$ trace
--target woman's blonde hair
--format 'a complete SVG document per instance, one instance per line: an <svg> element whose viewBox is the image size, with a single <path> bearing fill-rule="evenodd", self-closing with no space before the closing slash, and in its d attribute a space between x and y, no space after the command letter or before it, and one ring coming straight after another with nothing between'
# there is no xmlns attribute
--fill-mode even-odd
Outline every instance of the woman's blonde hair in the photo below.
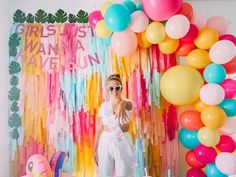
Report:
<svg viewBox="0 0 236 177"><path fill-rule="evenodd" d="M122 82L119 74L112 74L106 79L106 83L107 85L109 81L114 80L118 82L122 85Z"/></svg>

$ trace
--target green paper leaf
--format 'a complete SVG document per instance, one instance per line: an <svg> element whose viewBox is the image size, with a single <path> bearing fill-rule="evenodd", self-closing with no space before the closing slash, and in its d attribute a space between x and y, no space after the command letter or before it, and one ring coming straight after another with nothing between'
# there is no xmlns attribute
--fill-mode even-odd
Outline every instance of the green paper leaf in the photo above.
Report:
<svg viewBox="0 0 236 177"><path fill-rule="evenodd" d="M17 87L13 87L9 90L8 97L10 101L18 101L20 96L20 91Z"/></svg>
<svg viewBox="0 0 236 177"><path fill-rule="evenodd" d="M67 13L61 9L60 9L56 12L55 17L55 21L58 23L63 23L67 21Z"/></svg>
<svg viewBox="0 0 236 177"><path fill-rule="evenodd" d="M13 128L17 128L21 126L21 119L18 113L14 113L9 117L8 122L9 127Z"/></svg>
<svg viewBox="0 0 236 177"><path fill-rule="evenodd" d="M14 48L9 48L9 56L16 57L17 53L17 48L13 47Z"/></svg>
<svg viewBox="0 0 236 177"><path fill-rule="evenodd" d="M18 104L15 100L13 103L12 101L11 107L11 111L14 112L18 112L19 110Z"/></svg>
<svg viewBox="0 0 236 177"><path fill-rule="evenodd" d="M77 14L77 22L80 23L87 23L88 21L88 13L82 10L80 10Z"/></svg>
<svg viewBox="0 0 236 177"><path fill-rule="evenodd" d="M49 13L47 18L47 22L50 23L55 23L55 16L53 14Z"/></svg>
<svg viewBox="0 0 236 177"><path fill-rule="evenodd" d="M14 74L19 73L21 70L21 68L18 62L14 61L11 61L9 68L9 72L11 75Z"/></svg>
<svg viewBox="0 0 236 177"><path fill-rule="evenodd" d="M68 21L71 23L76 23L77 19L75 15L71 14L69 14Z"/></svg>
<svg viewBox="0 0 236 177"><path fill-rule="evenodd" d="M35 21L38 23L46 23L47 21L47 13L41 9L40 9L36 12L35 17Z"/></svg>
<svg viewBox="0 0 236 177"><path fill-rule="evenodd" d="M21 37L16 33L13 33L10 37L8 42L8 46L11 48L19 46L20 44Z"/></svg>
<svg viewBox="0 0 236 177"><path fill-rule="evenodd" d="M14 23L24 23L26 21L26 17L25 13L18 9L17 9L13 16L13 19Z"/></svg>
<svg viewBox="0 0 236 177"><path fill-rule="evenodd" d="M34 23L34 16L30 13L29 13L26 18L26 22L29 23Z"/></svg>
<svg viewBox="0 0 236 177"><path fill-rule="evenodd" d="M18 82L18 77L16 76L12 76L11 78L10 85L13 86L17 86Z"/></svg>
<svg viewBox="0 0 236 177"><path fill-rule="evenodd" d="M18 139L19 138L19 134L18 129L14 128L12 132L11 130L10 136L11 134L12 139Z"/></svg>

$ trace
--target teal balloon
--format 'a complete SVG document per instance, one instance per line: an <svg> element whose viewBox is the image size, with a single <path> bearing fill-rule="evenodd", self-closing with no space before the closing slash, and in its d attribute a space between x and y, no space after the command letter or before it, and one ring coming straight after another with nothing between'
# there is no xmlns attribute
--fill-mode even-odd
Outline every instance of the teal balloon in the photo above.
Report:
<svg viewBox="0 0 236 177"><path fill-rule="evenodd" d="M222 101L219 105L225 112L228 117L231 117L236 116L236 100L232 99L224 99L223 102Z"/></svg>
<svg viewBox="0 0 236 177"><path fill-rule="evenodd" d="M206 167L205 174L206 172L207 177L228 177L228 176L224 174L219 171L215 164L208 164Z"/></svg>
<svg viewBox="0 0 236 177"><path fill-rule="evenodd" d="M125 5L128 10L129 10L130 14L131 14L137 10L136 4L132 1L130 0L125 0L123 3L124 7Z"/></svg>
<svg viewBox="0 0 236 177"><path fill-rule="evenodd" d="M200 145L200 142L198 138L198 131L194 131L183 128L180 130L179 137L180 141L183 145L185 147L189 149L193 149L197 146Z"/></svg>
<svg viewBox="0 0 236 177"><path fill-rule="evenodd" d="M143 11L143 6L141 2L139 5L138 3L137 10Z"/></svg>
<svg viewBox="0 0 236 177"><path fill-rule="evenodd" d="M120 4L112 4L106 11L104 17L105 23L106 25L111 31L116 32L120 32L125 30L129 25L131 21L131 16L129 11L124 5Z"/></svg>
<svg viewBox="0 0 236 177"><path fill-rule="evenodd" d="M111 40L112 36L111 34L108 38L102 39L103 43L108 46L111 44Z"/></svg>
<svg viewBox="0 0 236 177"><path fill-rule="evenodd" d="M206 82L211 83L220 83L225 80L226 76L226 72L225 68L221 65L219 64L215 64L213 63L209 65L205 68L203 75Z"/></svg>

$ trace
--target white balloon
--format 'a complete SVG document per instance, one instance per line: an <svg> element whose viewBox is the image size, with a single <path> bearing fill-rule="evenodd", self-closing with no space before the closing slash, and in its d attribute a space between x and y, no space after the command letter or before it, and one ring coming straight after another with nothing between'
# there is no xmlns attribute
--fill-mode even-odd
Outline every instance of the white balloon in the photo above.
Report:
<svg viewBox="0 0 236 177"><path fill-rule="evenodd" d="M209 83L205 85L200 89L200 98L202 102L208 105L217 105L221 103L224 99L225 97L225 93L223 88L218 84L213 83Z"/></svg>
<svg viewBox="0 0 236 177"><path fill-rule="evenodd" d="M230 61L235 57L236 53L236 48L233 42L232 42L228 40L221 40L217 42L210 48L209 54L210 58L211 61L217 64L224 64Z"/></svg>
<svg viewBox="0 0 236 177"><path fill-rule="evenodd" d="M229 175L235 175L236 173L236 155L231 153L225 152L218 154L216 158L215 163L217 167L219 170L220 171L224 174Z"/></svg>
<svg viewBox="0 0 236 177"><path fill-rule="evenodd" d="M188 32L190 27L190 23L187 17L183 15L178 14L171 17L167 22L165 26L165 29L168 36L173 39L179 39L185 36Z"/></svg>
<svg viewBox="0 0 236 177"><path fill-rule="evenodd" d="M227 120L221 128L220 126L220 132L222 132L224 134L231 135L236 133L236 117L229 117L231 118L227 118Z"/></svg>

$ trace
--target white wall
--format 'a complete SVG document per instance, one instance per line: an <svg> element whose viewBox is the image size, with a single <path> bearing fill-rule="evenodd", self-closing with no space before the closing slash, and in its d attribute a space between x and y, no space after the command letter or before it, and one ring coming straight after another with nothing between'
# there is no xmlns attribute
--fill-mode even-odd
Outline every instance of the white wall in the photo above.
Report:
<svg viewBox="0 0 236 177"><path fill-rule="evenodd" d="M99 9L102 3L108 0L0 0L0 16L1 20L0 31L0 66L2 67L0 70L0 120L1 120L0 125L0 177L9 177L9 168L8 137L8 126L7 122L8 118L8 97L7 99L8 91L9 80L8 71L8 33L9 25L12 20L12 16L16 9L20 9L27 13L29 12L34 13L40 8L48 12L54 13L56 11L60 8L68 12L73 13L77 13L79 9L83 9L89 12L95 9ZM236 19L235 21L236 13L235 9L236 5L236 0L189 0L193 7L194 11L200 13L205 14L206 17L217 16L223 16L231 22L230 33L236 35ZM138 2L138 0L135 1Z"/></svg>

